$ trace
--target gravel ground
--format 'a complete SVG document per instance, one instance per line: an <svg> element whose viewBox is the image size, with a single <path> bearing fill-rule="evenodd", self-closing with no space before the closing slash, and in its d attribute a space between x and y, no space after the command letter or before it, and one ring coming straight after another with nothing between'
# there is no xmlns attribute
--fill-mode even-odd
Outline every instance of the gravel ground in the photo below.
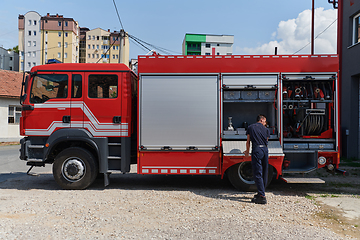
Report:
<svg viewBox="0 0 360 240"><path fill-rule="evenodd" d="M102 185L102 179L98 179L89 189L81 191L73 191L61 190L56 184L51 174L41 174L37 177L24 175L0 183L0 239L186 239L321 239L351 239L350 235L334 233L329 227L331 223L324 218L320 218L318 214L323 211L320 206L315 204L313 199L305 198L305 194L287 189L283 190L271 189L267 192L268 205L258 205L250 203L253 193L239 192L233 189L226 180L211 176L142 176L134 174L111 174L111 185L104 189Z"/></svg>

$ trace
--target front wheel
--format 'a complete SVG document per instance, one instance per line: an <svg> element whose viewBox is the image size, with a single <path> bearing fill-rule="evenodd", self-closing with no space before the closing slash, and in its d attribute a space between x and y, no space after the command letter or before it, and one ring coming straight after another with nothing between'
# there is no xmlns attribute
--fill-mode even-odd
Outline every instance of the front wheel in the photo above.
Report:
<svg viewBox="0 0 360 240"><path fill-rule="evenodd" d="M250 161L246 161L232 166L227 170L227 175L229 180L233 186L237 189L241 191L257 191L257 188L253 179L253 175L251 162ZM270 164L268 170L268 176L266 188L269 185L273 177L273 168Z"/></svg>
<svg viewBox="0 0 360 240"><path fill-rule="evenodd" d="M66 189L84 189L91 185L94 181L97 175L98 171L98 165L96 160L92 154L88 151L82 148L77 147L73 147L64 150L58 154L54 161L53 168L53 175L55 180L61 188Z"/></svg>

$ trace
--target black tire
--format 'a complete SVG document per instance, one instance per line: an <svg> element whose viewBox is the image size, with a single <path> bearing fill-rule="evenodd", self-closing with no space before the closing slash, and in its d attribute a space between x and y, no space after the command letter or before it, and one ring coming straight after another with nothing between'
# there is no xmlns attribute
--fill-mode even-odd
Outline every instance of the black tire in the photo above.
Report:
<svg viewBox="0 0 360 240"><path fill-rule="evenodd" d="M77 190L84 189L88 187L93 183L97 176L98 172L98 164L95 158L90 152L85 149L77 147L73 147L64 150L57 155L54 162L53 167L53 175L55 180L61 188L66 189L72 189Z"/></svg>
<svg viewBox="0 0 360 240"><path fill-rule="evenodd" d="M253 175L251 163L250 161L245 161L247 162L242 162L232 166L227 170L227 175L229 180L233 186L237 189L241 191L248 191L253 192L257 191L257 188L253 179ZM266 187L271 183L273 176L273 168L270 164L268 170L268 178Z"/></svg>

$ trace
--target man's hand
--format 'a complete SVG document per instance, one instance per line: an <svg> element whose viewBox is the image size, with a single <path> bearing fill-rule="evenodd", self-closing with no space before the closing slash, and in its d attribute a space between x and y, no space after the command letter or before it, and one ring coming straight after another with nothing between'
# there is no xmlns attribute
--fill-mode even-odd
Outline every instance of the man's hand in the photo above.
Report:
<svg viewBox="0 0 360 240"><path fill-rule="evenodd" d="M249 157L249 150L247 150L243 152L245 155L245 157Z"/></svg>

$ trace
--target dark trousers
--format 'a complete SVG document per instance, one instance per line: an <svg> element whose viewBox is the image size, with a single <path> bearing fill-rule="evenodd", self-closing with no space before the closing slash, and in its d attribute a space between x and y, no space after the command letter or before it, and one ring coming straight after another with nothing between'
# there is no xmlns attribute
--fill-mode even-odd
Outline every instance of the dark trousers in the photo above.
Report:
<svg viewBox="0 0 360 240"><path fill-rule="evenodd" d="M254 180L258 190L258 194L262 195L260 196L265 196L265 188L267 184L268 172L268 148L266 147L258 147L256 146L252 148L251 158L252 160L252 167Z"/></svg>

